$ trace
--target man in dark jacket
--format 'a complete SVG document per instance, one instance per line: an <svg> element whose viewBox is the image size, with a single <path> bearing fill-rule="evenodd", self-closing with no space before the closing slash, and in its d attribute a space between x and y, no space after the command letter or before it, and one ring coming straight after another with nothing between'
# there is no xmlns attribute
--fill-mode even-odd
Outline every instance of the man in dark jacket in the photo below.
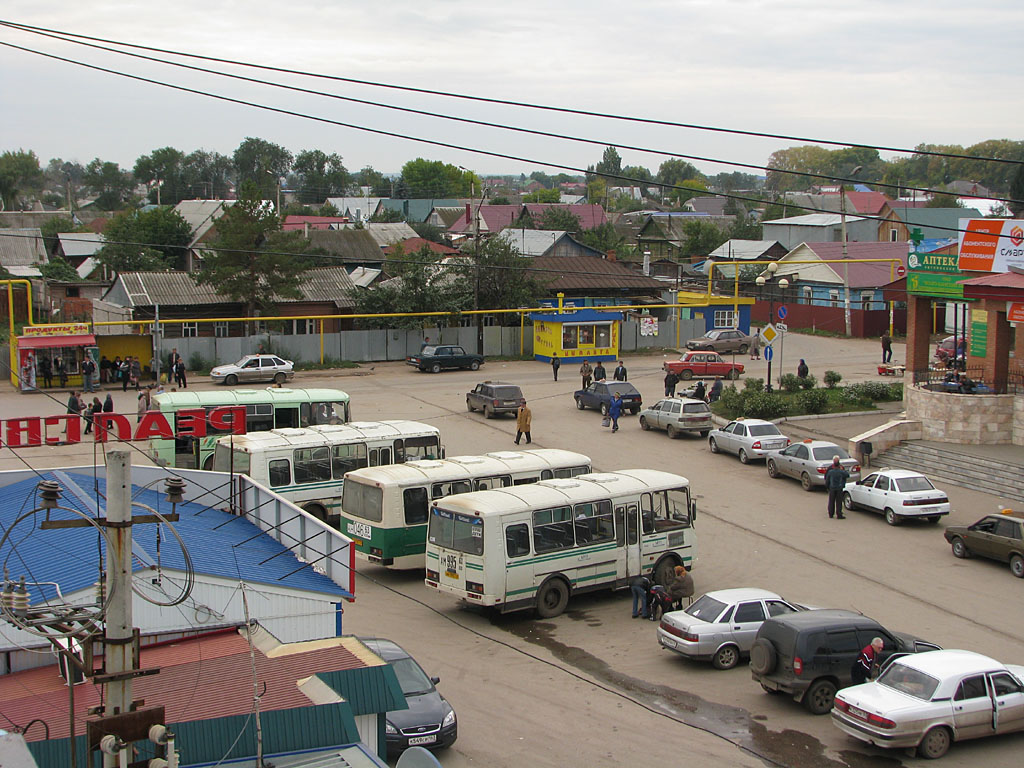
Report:
<svg viewBox="0 0 1024 768"><path fill-rule="evenodd" d="M628 381L627 369L624 365L623 361L620 360L617 367L614 369L613 376L614 381Z"/></svg>
<svg viewBox="0 0 1024 768"><path fill-rule="evenodd" d="M597 364L594 368L593 375L594 381L601 382L606 380L606 371L602 363L599 360Z"/></svg>
<svg viewBox="0 0 1024 768"><path fill-rule="evenodd" d="M841 501L846 484L851 474L841 465L839 457L834 456L832 465L825 473L825 485L828 492L828 512L829 518L837 517L839 519L845 519Z"/></svg>

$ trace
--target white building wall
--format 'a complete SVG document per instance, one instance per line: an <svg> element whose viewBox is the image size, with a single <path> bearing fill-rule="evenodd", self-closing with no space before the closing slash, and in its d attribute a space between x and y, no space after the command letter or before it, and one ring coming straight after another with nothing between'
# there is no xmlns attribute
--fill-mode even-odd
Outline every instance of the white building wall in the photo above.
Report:
<svg viewBox="0 0 1024 768"><path fill-rule="evenodd" d="M360 740L364 744L376 755L378 751L378 718L382 715L374 714L355 716L354 718Z"/></svg>

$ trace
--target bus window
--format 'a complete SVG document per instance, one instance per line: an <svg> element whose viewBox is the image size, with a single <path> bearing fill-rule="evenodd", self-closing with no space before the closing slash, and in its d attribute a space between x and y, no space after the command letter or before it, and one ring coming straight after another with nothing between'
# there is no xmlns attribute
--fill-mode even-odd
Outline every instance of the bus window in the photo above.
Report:
<svg viewBox="0 0 1024 768"><path fill-rule="evenodd" d="M475 490L488 490L499 489L504 487L508 487L512 484L510 476L493 476L477 479L475 483Z"/></svg>
<svg viewBox="0 0 1024 768"><path fill-rule="evenodd" d="M572 547L574 543L572 512L570 507L566 506L557 508L537 511L533 514L533 528L534 550L539 554L545 552Z"/></svg>
<svg viewBox="0 0 1024 768"><path fill-rule="evenodd" d="M575 477L582 474L586 474L592 472L591 466L578 466L570 468L570 477Z"/></svg>
<svg viewBox="0 0 1024 768"><path fill-rule="evenodd" d="M611 502L607 500L602 500L597 502L577 505L573 508L574 518L574 525L577 544L590 544L611 541L614 537L614 529L611 511Z"/></svg>
<svg viewBox="0 0 1024 768"><path fill-rule="evenodd" d="M631 504L626 507L627 527L627 543L634 546L638 540L637 515L637 505Z"/></svg>
<svg viewBox="0 0 1024 768"><path fill-rule="evenodd" d="M428 506L427 489L424 487L405 488L403 495L405 520L406 525L417 525L426 523L428 519Z"/></svg>
<svg viewBox="0 0 1024 768"><path fill-rule="evenodd" d="M404 443L400 440L395 440L396 463L403 463L407 461L422 459L439 459L441 454L439 437L435 436L406 437Z"/></svg>
<svg viewBox="0 0 1024 768"><path fill-rule="evenodd" d="M654 533L655 529L655 502L650 493L645 493L641 495L641 512L643 531L643 535Z"/></svg>
<svg viewBox="0 0 1024 768"><path fill-rule="evenodd" d="M342 508L346 514L373 522L378 522L382 521L383 490L373 485L369 485L352 480L348 480L343 485Z"/></svg>
<svg viewBox="0 0 1024 768"><path fill-rule="evenodd" d="M669 519L667 522L668 527L676 527L685 528L691 526L690 511L690 500L688 488L683 490L670 490L668 493L668 503Z"/></svg>
<svg viewBox="0 0 1024 768"><path fill-rule="evenodd" d="M473 490L470 480L458 481L438 483L433 484L431 491L431 498L435 500L450 495L454 495L463 493L467 493Z"/></svg>
<svg viewBox="0 0 1024 768"><path fill-rule="evenodd" d="M295 428L299 426L299 418L298 409L294 407L279 407L274 410L274 420L275 428Z"/></svg>
<svg viewBox="0 0 1024 768"><path fill-rule="evenodd" d="M246 405L246 419L247 431L251 432L260 431L268 431L273 429L273 414L274 408L272 404L267 403L265 404L254 404ZM212 428L208 428L208 432L213 431Z"/></svg>
<svg viewBox="0 0 1024 768"><path fill-rule="evenodd" d="M614 516L617 546L621 547L625 545L625 507L616 506Z"/></svg>
<svg viewBox="0 0 1024 768"><path fill-rule="evenodd" d="M295 467L295 483L300 484L331 480L331 470L330 451L326 446L310 449L296 449L293 454Z"/></svg>
<svg viewBox="0 0 1024 768"><path fill-rule="evenodd" d="M510 558L525 556L530 554L529 533L529 529L527 523L519 523L506 527L506 546L507 556Z"/></svg>
<svg viewBox="0 0 1024 768"><path fill-rule="evenodd" d="M269 462L268 469L269 482L271 487L276 487L285 486L290 484L291 476L289 461L286 459L274 459Z"/></svg>
<svg viewBox="0 0 1024 768"><path fill-rule="evenodd" d="M369 467L380 466L386 466L392 464L392 453L390 448L381 448L379 449L371 449L369 457Z"/></svg>
<svg viewBox="0 0 1024 768"><path fill-rule="evenodd" d="M345 473L368 466L367 449L365 443L352 443L332 446L332 472L335 479L343 479Z"/></svg>
<svg viewBox="0 0 1024 768"><path fill-rule="evenodd" d="M528 477L520 477L515 479L513 484L517 486L522 485L532 484L538 482L540 478L536 476L532 476Z"/></svg>
<svg viewBox="0 0 1024 768"><path fill-rule="evenodd" d="M317 403L303 403L300 408L300 421L302 427L329 424L340 424L348 421L346 404L340 402L321 402Z"/></svg>

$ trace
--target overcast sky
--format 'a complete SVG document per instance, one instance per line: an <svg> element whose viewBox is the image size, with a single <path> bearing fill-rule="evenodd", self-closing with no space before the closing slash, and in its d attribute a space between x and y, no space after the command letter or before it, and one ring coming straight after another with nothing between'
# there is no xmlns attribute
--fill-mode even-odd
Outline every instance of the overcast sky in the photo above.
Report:
<svg viewBox="0 0 1024 768"><path fill-rule="evenodd" d="M1024 2L925 0L839 2L794 0L689 0L469 2L465 0L351 2L243 0L150 2L5 0L3 20L147 45L325 74L513 100L720 127L909 148L921 142L968 145L991 138L1022 139L1020 34L1024 28ZM138 156L169 144L186 152L201 148L231 154L245 136L262 137L295 151L316 148L340 154L351 171L367 165L392 173L415 156L443 160L487 174L546 170L541 161L582 168L600 159L602 147L518 134L295 93L145 62L0 27L0 40L125 72L332 120L521 157L529 161L489 157L226 103L0 47L0 150L33 149L44 165L52 156L86 163L96 156L130 168ZM653 126L521 109L235 68L250 76L392 104L627 145L764 166L771 152L798 142ZM622 149L623 162L656 169L666 156ZM696 161L705 173L745 169Z"/></svg>

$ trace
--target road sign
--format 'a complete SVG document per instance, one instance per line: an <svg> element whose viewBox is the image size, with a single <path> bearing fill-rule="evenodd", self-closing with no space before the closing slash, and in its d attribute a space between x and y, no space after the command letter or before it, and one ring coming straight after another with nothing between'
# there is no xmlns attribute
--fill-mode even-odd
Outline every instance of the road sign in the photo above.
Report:
<svg viewBox="0 0 1024 768"><path fill-rule="evenodd" d="M901 264L896 267L895 274L897 278L901 278L905 276L907 272L906 267Z"/></svg>
<svg viewBox="0 0 1024 768"><path fill-rule="evenodd" d="M774 355L772 346L768 344L763 350L763 356L766 361L771 361Z"/></svg>
<svg viewBox="0 0 1024 768"><path fill-rule="evenodd" d="M775 327L771 324L767 324L761 331L761 336L769 346L778 336L778 333Z"/></svg>
<svg viewBox="0 0 1024 768"><path fill-rule="evenodd" d="M778 307L777 316L779 320L784 320L788 313L786 306L782 306Z"/></svg>
<svg viewBox="0 0 1024 768"><path fill-rule="evenodd" d="M784 333L788 331L788 325L784 323L780 322L775 324L775 327L779 332Z"/></svg>

